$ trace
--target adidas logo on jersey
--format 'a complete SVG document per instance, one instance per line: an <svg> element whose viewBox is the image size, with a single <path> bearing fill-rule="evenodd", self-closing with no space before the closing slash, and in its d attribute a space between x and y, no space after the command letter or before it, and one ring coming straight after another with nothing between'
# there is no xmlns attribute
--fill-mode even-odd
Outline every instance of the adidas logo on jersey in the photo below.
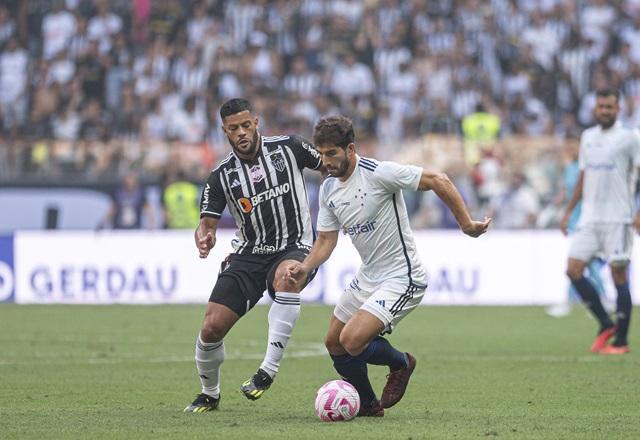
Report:
<svg viewBox="0 0 640 440"><path fill-rule="evenodd" d="M335 209L339 206L349 206L350 204L351 203L347 201L345 202L341 202L336 205L333 201L329 201L328 206L331 209Z"/></svg>
<svg viewBox="0 0 640 440"><path fill-rule="evenodd" d="M231 183L230 187L232 188L235 188L241 185L240 181L238 179L233 179L235 180Z"/></svg>

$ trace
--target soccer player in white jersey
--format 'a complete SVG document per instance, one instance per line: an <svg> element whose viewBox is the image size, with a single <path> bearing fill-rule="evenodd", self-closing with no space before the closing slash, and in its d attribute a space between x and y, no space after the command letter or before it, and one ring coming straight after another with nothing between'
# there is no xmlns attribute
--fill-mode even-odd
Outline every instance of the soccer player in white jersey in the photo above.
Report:
<svg viewBox="0 0 640 440"><path fill-rule="evenodd" d="M416 365L416 360L411 354L398 351L381 335L392 331L399 322L420 303L427 286L427 278L418 256L401 190L422 191L433 190L451 210L463 231L474 238L486 231L491 220L473 221L460 194L445 174L428 172L418 167L378 161L357 156L354 141L354 130L350 120L342 116L329 116L320 120L314 128L314 143L330 176L323 183L320 193L320 205L317 227L319 236L310 253L302 263L294 262L289 266L289 276L295 281L303 280L329 257L336 245L339 231L350 237L363 262L355 278L345 290L334 310L330 323L325 343L337 372L357 388L361 401L360 416L384 416L384 409L396 404L403 396L410 377ZM367 375L367 364L389 366L390 372L380 400L378 400Z"/></svg>
<svg viewBox="0 0 640 440"><path fill-rule="evenodd" d="M637 168L640 163L640 138L637 131L624 127L617 119L619 108L619 92L615 90L601 90L597 93L595 115L598 125L587 129L582 133L579 160L580 174L574 191L561 222L561 228L565 234L573 208L582 199L582 211L578 228L571 240L567 269L567 274L586 305L599 322L600 328L598 334L591 347L591 352L605 354L623 354L629 351L627 337L632 307L628 281L628 268L632 250L633 228L640 229L640 215L634 212L634 192ZM593 285L584 275L586 265L595 255L601 255L608 261L617 292L616 311L617 321L613 322L605 310ZM607 342L615 336L612 345Z"/></svg>

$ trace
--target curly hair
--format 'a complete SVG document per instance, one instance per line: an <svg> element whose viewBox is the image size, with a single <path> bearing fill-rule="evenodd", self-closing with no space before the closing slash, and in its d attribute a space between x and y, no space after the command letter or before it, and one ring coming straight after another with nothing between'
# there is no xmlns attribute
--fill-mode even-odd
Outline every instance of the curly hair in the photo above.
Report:
<svg viewBox="0 0 640 440"><path fill-rule="evenodd" d="M320 119L316 124L314 128L313 139L315 145L332 144L345 149L349 144L354 142L355 136L352 121L348 118L344 116L328 116Z"/></svg>

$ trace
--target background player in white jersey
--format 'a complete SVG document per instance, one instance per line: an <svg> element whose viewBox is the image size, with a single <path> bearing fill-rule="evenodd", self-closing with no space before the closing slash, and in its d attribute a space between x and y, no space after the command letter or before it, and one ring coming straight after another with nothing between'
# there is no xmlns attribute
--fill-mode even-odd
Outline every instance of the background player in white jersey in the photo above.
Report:
<svg viewBox="0 0 640 440"><path fill-rule="evenodd" d="M580 173L579 162L579 147L575 144L571 143L567 145L566 152L568 156L568 162L565 166L563 172L563 184L556 203L560 206L571 199ZM558 318L568 316L571 311L572 303L581 300L578 293L570 282L568 288L564 302L548 307L545 311L550 316ZM596 289L600 297L604 299L605 291L604 284L600 274L601 269L605 263L599 258L593 258L587 266L587 276ZM566 226L568 235L573 234L577 228L580 216L581 208L581 202L578 202L572 212ZM605 309L608 309L608 305L605 301Z"/></svg>
<svg viewBox="0 0 640 440"><path fill-rule="evenodd" d="M220 110L224 131L233 150L210 174L202 193L200 223L195 232L195 241L201 258L206 258L214 245L218 222L225 207L233 216L238 227L237 238L232 241L234 252L224 261L210 297L203 323L196 342L196 363L203 390L184 411L201 413L217 409L220 400L219 371L225 356L224 336L261 298L266 287L274 301L268 315L269 328L266 355L257 372L240 387L247 399L256 400L269 388L277 372L286 347L300 312L300 291L313 276L294 282L284 276L287 265L293 261L302 261L308 254L314 238L305 185L302 173L303 168L318 169L322 166L318 152L305 140L297 136L260 136L258 129L258 118L253 114L251 105L246 99L234 98L223 104Z"/></svg>
<svg viewBox="0 0 640 440"><path fill-rule="evenodd" d="M301 263L294 262L290 265L289 274L298 283L329 258L336 245L339 231L349 235L363 262L355 278L344 292L335 308L325 341L337 372L358 390L361 400L360 416L384 416L384 408L390 408L401 399L417 361L411 354L398 351L381 335L392 331L398 322L419 304L427 286L426 275L419 260L402 193L403 189L414 191L434 190L452 212L463 231L470 236L477 237L486 231L491 219L473 221L459 193L445 174L426 172L422 168L389 162L379 162L356 155L353 125L347 117L331 116L320 120L314 128L314 142L330 177L324 181L320 191L320 207L317 226L319 236L307 258ZM388 366L391 370L379 402L367 376L367 364Z"/></svg>
<svg viewBox="0 0 640 440"><path fill-rule="evenodd" d="M599 90L597 94L595 115L598 125L587 129L582 134L579 158L580 174L573 194L561 222L561 227L565 235L573 208L582 199L582 211L578 228L572 238L569 254L567 274L586 305L599 322L600 328L598 334L591 347L591 351L606 354L623 354L629 351L627 337L632 307L628 281L628 267L632 251L633 227L640 230L640 216L634 211L634 192L637 168L640 163L640 138L637 131L623 127L617 119L619 108L619 92L615 90ZM593 285L584 275L585 265L598 253L608 260L617 293L617 322L613 322L605 310ZM615 336L614 342L608 346L609 339Z"/></svg>

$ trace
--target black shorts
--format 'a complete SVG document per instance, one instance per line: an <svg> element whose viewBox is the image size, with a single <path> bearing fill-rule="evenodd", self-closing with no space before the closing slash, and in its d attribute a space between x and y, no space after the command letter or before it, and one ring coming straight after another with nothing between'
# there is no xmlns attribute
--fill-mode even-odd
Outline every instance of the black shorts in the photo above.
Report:
<svg viewBox="0 0 640 440"><path fill-rule="evenodd" d="M294 248L269 255L249 255L231 254L223 261L219 275L210 297L208 301L225 305L241 316L248 312L262 297L266 288L273 299L275 293L273 286L274 276L279 263L285 260L294 260L302 262L310 251L303 249ZM309 283L315 275L315 270L306 280L305 285Z"/></svg>

